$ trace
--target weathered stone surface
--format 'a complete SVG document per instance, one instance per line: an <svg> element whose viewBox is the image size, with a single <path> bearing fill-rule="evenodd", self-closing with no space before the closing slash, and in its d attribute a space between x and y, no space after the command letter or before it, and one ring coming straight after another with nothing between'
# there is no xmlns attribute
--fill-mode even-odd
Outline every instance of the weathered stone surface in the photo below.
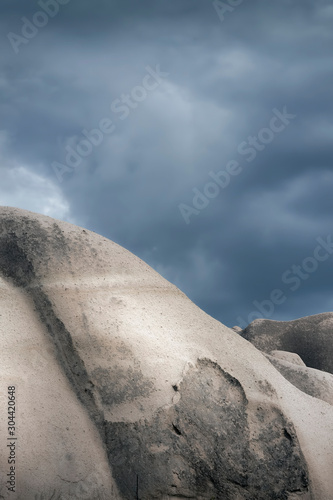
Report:
<svg viewBox="0 0 333 500"><path fill-rule="evenodd" d="M278 350L274 350L270 352L270 355L280 360L287 361L287 362L301 366L306 366L298 354L293 353L285 351Z"/></svg>
<svg viewBox="0 0 333 500"><path fill-rule="evenodd" d="M298 354L304 362L306 366L331 373L333 374L333 313L329 312L301 318L293 321L282 322L264 319L258 319L254 321L243 330L241 334L245 339L249 341L259 349L269 354L273 350L278 350L289 351Z"/></svg>
<svg viewBox="0 0 333 500"><path fill-rule="evenodd" d="M15 496L7 490L5 475L8 470L6 445L2 445L0 456L0 497L25 500L72 499L92 499L139 500L192 498L199 499L330 499L333 488L333 409L331 405L298 389L283 376L261 352L235 332L210 317L193 304L186 296L131 253L100 236L75 226L17 209L1 208L0 213L0 376L2 408L6 408L7 386L15 386L17 398L17 475ZM0 444L8 438L7 416L3 410L0 414Z"/></svg>
<svg viewBox="0 0 333 500"><path fill-rule="evenodd" d="M297 388L309 395L327 402L333 406L333 375L331 374L303 366L280 359L275 356L266 355L266 356L282 375Z"/></svg>
<svg viewBox="0 0 333 500"><path fill-rule="evenodd" d="M251 426L248 421L248 401L240 383L210 360L202 359L189 369L175 390L179 396L179 401L169 408L159 410L150 421L126 424L113 423L108 426L109 446L113 451L111 459L117 477L121 478L120 488L125 498L134 498L137 476L139 480L141 498L160 498L163 493L171 496L208 499L214 498L275 499L287 498L290 492L306 492L308 485L308 473L292 423L287 421L281 411L269 404L260 404L252 413ZM147 470L155 473L147 475Z"/></svg>

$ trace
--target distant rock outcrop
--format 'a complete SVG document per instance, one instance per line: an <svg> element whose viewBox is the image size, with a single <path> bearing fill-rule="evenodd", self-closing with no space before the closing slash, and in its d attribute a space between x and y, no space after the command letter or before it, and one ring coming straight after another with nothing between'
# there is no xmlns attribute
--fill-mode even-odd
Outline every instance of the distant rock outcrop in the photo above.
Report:
<svg viewBox="0 0 333 500"><path fill-rule="evenodd" d="M287 351L298 354L304 362L306 366L331 373L333 375L333 312L328 312L285 322L281 321L274 321L266 319L258 319L254 321L241 332L242 336L256 347L262 351L268 353L273 350L280 350Z"/></svg>
<svg viewBox="0 0 333 500"><path fill-rule="evenodd" d="M0 498L14 498L24 500L79 499L94 500L211 499L240 500L333 499L333 411L331 396L323 397L323 393L331 391L332 378L317 370L327 368L329 361L318 341L319 355L313 354L309 365L310 347L301 350L301 333L294 349L291 342L277 342L266 328L269 341L265 347L250 344L257 336L244 332L251 342L204 313L181 292L133 254L101 236L76 226L18 209L2 208L0 212L0 360L1 402L0 423ZM9 387L15 389L14 437L9 436L7 412ZM284 350L299 354L311 371L293 354L268 354L274 350ZM8 441L14 449L15 470L10 470ZM9 490L11 476L16 493ZM264 343L264 334L257 339Z"/></svg>

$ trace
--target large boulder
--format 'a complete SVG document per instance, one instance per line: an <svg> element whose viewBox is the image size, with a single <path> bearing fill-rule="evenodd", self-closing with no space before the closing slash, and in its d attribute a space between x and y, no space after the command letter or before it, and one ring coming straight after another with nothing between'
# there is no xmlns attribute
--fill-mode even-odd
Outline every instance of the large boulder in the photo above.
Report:
<svg viewBox="0 0 333 500"><path fill-rule="evenodd" d="M1 208L0 213L0 372L1 390L0 435L0 497L27 500L75 499L126 500L179 499L183 498L236 500L297 499L333 499L333 408L329 403L306 393L284 377L263 353L237 333L205 314L181 292L133 254L101 236L70 224L14 208ZM15 403L13 434L9 436L7 411Z"/></svg>
<svg viewBox="0 0 333 500"><path fill-rule="evenodd" d="M245 339L249 341L257 348L269 354L273 350L278 350L289 351L298 354L307 366L316 369L325 371L333 374L333 312L327 312L290 321L276 321L265 319L259 319L255 320L240 333Z"/></svg>

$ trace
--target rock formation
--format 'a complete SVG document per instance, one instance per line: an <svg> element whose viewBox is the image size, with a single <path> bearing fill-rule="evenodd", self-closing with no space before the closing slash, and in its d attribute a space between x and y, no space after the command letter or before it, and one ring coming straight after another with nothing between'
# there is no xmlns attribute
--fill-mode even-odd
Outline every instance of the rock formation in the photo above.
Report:
<svg viewBox="0 0 333 500"><path fill-rule="evenodd" d="M321 353L315 366L298 350L283 342L267 344L267 349L220 323L203 312L181 292L133 254L101 236L76 226L18 209L2 208L0 212L0 373L1 389L0 436L0 498L27 500L85 500L220 499L230 500L303 499L328 500L333 498L333 418L332 397L321 394L332 390L332 376L317 371L329 368L329 360ZM15 395L14 435L9 436L7 410ZM274 350L292 351L300 356L311 371L295 356L275 354ZM315 381L316 387L309 388L302 378ZM8 464L12 446L15 465ZM16 491L9 491L11 477Z"/></svg>
<svg viewBox="0 0 333 500"><path fill-rule="evenodd" d="M248 340L259 349L265 352L273 350L282 350L292 352L298 354L307 366L333 374L333 313L329 312L306 317L286 322L263 319L258 319L254 321L243 330L241 334L246 340Z"/></svg>

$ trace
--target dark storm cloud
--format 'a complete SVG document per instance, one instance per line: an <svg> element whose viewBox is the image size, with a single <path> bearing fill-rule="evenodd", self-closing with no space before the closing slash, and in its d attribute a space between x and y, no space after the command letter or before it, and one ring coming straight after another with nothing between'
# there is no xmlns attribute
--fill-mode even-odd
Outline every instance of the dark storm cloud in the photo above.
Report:
<svg viewBox="0 0 333 500"><path fill-rule="evenodd" d="M283 275L313 256L318 236L327 239L332 232L332 80L333 10L330 2L303 0L274 2L256 1L231 2L223 15L223 3L197 0L165 1L70 1L46 4L58 12L26 42L17 44L18 54L7 36L10 31L21 37L25 18L32 23L42 4L14 0L3 2L0 25L2 38L0 93L2 167L5 182L0 193L0 203L16 205L72 220L112 239L141 257L179 287L204 310L229 326L249 317L261 304L269 317L284 320L331 309L332 255L319 264L294 292L282 279ZM112 120L114 131L107 135L59 182L52 165L55 161L66 165L66 148L77 149L85 138L82 130L95 130L104 119ZM203 193L208 182L232 160L239 164L241 172L230 177L229 184L200 211L193 207L194 188ZM266 137L275 111L282 112L296 116L267 142L252 143L253 138ZM268 302L274 289L281 289L286 299L270 313ZM154 89L153 79L145 80L148 67L156 70L168 73ZM181 202L196 210L187 225L178 208ZM143 99L136 99L145 82L151 83ZM255 154L244 154L245 149L254 148ZM127 112L119 113L119 105L127 107ZM130 96L131 104L124 104L125 95Z"/></svg>

